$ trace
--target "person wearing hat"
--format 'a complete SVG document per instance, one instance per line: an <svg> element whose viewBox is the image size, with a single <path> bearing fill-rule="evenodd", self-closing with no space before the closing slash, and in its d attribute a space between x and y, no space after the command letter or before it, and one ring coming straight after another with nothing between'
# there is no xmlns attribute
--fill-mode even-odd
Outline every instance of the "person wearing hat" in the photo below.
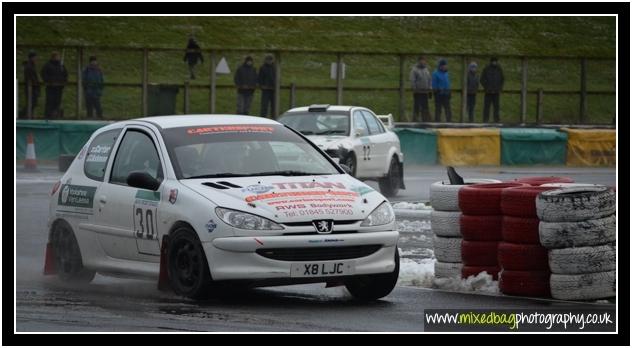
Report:
<svg viewBox="0 0 632 348"><path fill-rule="evenodd" d="M412 120L420 120L423 122L429 122L431 121L428 103L428 99L431 98L432 86L431 74L427 66L425 57L420 56L416 65L411 70L410 75L411 87L413 91L414 106L413 107L413 115Z"/></svg>
<svg viewBox="0 0 632 348"><path fill-rule="evenodd" d="M194 37L191 36L188 42L183 60L188 63L188 66L190 75L190 79L195 79L194 68L198 61L203 64L203 57L200 46L199 46Z"/></svg>
<svg viewBox="0 0 632 348"><path fill-rule="evenodd" d="M89 59L89 65L84 70L82 76L82 82L84 94L86 102L87 118L93 118L95 109L96 109L97 116L100 120L103 116L100 100L104 85L104 81L103 74L98 64L97 57L92 55Z"/></svg>
<svg viewBox="0 0 632 348"><path fill-rule="evenodd" d="M479 84L479 77L477 73L477 62L471 62L468 67L467 82L467 95L466 104L469 124L474 122L474 112L476 101L476 96Z"/></svg>
<svg viewBox="0 0 632 348"><path fill-rule="evenodd" d="M499 66L497 57L492 57L489 64L483 70L480 81L485 90L483 118L483 122L487 123L489 119L490 106L493 106L494 110L494 122L499 123L499 97L504 85L504 76L502 68Z"/></svg>
<svg viewBox="0 0 632 348"><path fill-rule="evenodd" d="M28 116L29 108L31 111L31 115L33 115L33 110L35 109L40 93L40 83L39 78L36 67L37 55L35 52L30 52L28 55L28 60L23 63L24 70L25 96L26 101L24 110L19 114L22 116ZM30 85L31 94L30 105L28 105L28 99L29 87Z"/></svg>
<svg viewBox="0 0 632 348"><path fill-rule="evenodd" d="M274 61L274 56L270 54L265 56L264 64L261 65L258 76L258 83L261 89L261 111L260 116L267 117L274 112L275 92L275 82L276 78L275 73L276 73Z"/></svg>
<svg viewBox="0 0 632 348"><path fill-rule="evenodd" d="M43 66L41 73L42 80L46 85L46 92L45 115L46 119L53 118L57 118L60 114L63 89L68 80L68 72L61 62L59 53L55 51L56 52L52 52L50 60Z"/></svg>
<svg viewBox="0 0 632 348"><path fill-rule="evenodd" d="M234 77L234 82L237 88L237 114L244 115L248 115L257 83L258 76L251 56L247 56L244 61L244 63L236 70Z"/></svg>
<svg viewBox="0 0 632 348"><path fill-rule="evenodd" d="M442 58L438 63L438 68L432 73L432 87L435 100L435 122L441 122L441 109L445 109L446 122L451 122L451 118L450 97L451 99L450 81L448 73L447 60Z"/></svg>

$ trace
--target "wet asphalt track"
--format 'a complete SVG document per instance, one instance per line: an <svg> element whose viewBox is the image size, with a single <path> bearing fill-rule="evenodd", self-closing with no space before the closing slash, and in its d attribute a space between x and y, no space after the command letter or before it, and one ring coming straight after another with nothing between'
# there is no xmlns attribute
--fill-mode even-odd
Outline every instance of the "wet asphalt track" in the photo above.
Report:
<svg viewBox="0 0 632 348"><path fill-rule="evenodd" d="M45 171L36 175L17 173L16 190L16 331L244 331L423 331L423 310L446 308L475 309L539 309L614 308L609 304L585 304L499 296L467 294L408 287L397 287L392 294L380 301L369 304L356 303L342 288L324 288L323 284L257 289L236 294L231 297L196 303L168 293L158 291L154 282L111 278L99 276L89 285L78 288L59 283L55 278L42 276L49 193L57 173ZM526 175L569 175L577 181L611 185L615 185L615 169L579 169L556 167L552 168L491 168L462 170L466 177L487 177L505 179ZM401 193L397 200L418 201L427 200L429 183L445 177L442 167L420 167L408 169L406 183L409 189Z"/></svg>

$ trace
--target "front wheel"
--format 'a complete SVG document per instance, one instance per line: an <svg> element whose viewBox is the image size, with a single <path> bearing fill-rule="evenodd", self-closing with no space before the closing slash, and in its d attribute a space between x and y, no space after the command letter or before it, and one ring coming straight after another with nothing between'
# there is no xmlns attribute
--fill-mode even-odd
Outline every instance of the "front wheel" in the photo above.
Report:
<svg viewBox="0 0 632 348"><path fill-rule="evenodd" d="M351 173L350 174L351 176L356 177L357 165L357 160L355 154L352 152L348 154L348 156L343 160L342 164L343 164L347 165L350 169Z"/></svg>
<svg viewBox="0 0 632 348"><path fill-rule="evenodd" d="M177 294L194 299L200 299L208 297L210 295L212 280L205 254L200 241L194 231L187 227L182 227L173 232L169 240L168 253L168 266L169 280L172 287Z"/></svg>
<svg viewBox="0 0 632 348"><path fill-rule="evenodd" d="M397 282L399 271L400 260L398 251L396 251L394 259L395 259L395 268L391 273L356 276L344 284L345 286L352 296L361 301L372 301L387 296L394 288Z"/></svg>
<svg viewBox="0 0 632 348"><path fill-rule="evenodd" d="M86 284L91 282L95 276L95 271L84 268L81 253L76 238L72 229L66 222L61 221L57 223L53 231L51 240L53 249L55 266L59 279L65 282L72 283L79 283Z"/></svg>
<svg viewBox="0 0 632 348"><path fill-rule="evenodd" d="M388 197L392 197L396 196L398 192L401 185L401 168L398 162L396 157L392 157L389 167L389 170L386 177L379 179L379 187L381 193Z"/></svg>

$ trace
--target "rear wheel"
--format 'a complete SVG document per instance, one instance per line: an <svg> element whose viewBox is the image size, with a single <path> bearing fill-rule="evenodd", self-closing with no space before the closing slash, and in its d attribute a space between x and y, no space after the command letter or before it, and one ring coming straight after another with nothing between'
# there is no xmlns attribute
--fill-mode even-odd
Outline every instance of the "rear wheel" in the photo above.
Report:
<svg viewBox="0 0 632 348"><path fill-rule="evenodd" d="M396 250L395 257L395 269L390 273L357 276L345 283L345 286L352 296L361 301L372 301L386 296L391 293L395 286L396 285L399 273L399 254Z"/></svg>
<svg viewBox="0 0 632 348"><path fill-rule="evenodd" d="M182 227L174 231L169 240L168 255L168 260L169 280L172 287L177 294L194 299L206 298L210 295L212 280L204 251L201 244L194 231L187 227Z"/></svg>
<svg viewBox="0 0 632 348"><path fill-rule="evenodd" d="M396 196L399 190L401 183L401 168L398 162L396 157L393 157L390 162L389 169L387 176L380 179L379 182L379 186L381 193L388 197L392 197Z"/></svg>
<svg viewBox="0 0 632 348"><path fill-rule="evenodd" d="M87 269L83 267L82 258L81 253L76 238L72 229L66 222L61 221L56 224L54 228L51 240L54 252L55 268L60 279L65 282L74 283L88 283L92 281L95 276L95 271Z"/></svg>

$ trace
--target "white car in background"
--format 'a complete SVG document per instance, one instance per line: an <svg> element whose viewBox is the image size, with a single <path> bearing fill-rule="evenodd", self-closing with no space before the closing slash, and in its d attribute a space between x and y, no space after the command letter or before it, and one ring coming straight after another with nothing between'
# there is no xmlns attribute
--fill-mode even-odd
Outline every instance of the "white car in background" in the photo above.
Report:
<svg viewBox="0 0 632 348"><path fill-rule="evenodd" d="M380 193L349 175L328 156L299 133L275 121L259 117L224 115L150 117L114 123L96 130L51 192L45 274L57 274L63 280L71 282L90 282L97 272L104 275L162 278L179 294L193 298L205 297L226 285L261 286L327 282L329 286L344 285L355 298L371 300L387 296L395 286L399 274L398 235L392 206Z"/></svg>
<svg viewBox="0 0 632 348"><path fill-rule="evenodd" d="M308 107L300 107L289 110L279 117L278 121L300 132L333 158L350 168L350 174L361 180L374 180L378 181L381 193L388 197L396 196L399 189L405 189L403 169L403 157L398 136L382 123L380 119L370 110L363 107L347 106L312 105Z"/></svg>

